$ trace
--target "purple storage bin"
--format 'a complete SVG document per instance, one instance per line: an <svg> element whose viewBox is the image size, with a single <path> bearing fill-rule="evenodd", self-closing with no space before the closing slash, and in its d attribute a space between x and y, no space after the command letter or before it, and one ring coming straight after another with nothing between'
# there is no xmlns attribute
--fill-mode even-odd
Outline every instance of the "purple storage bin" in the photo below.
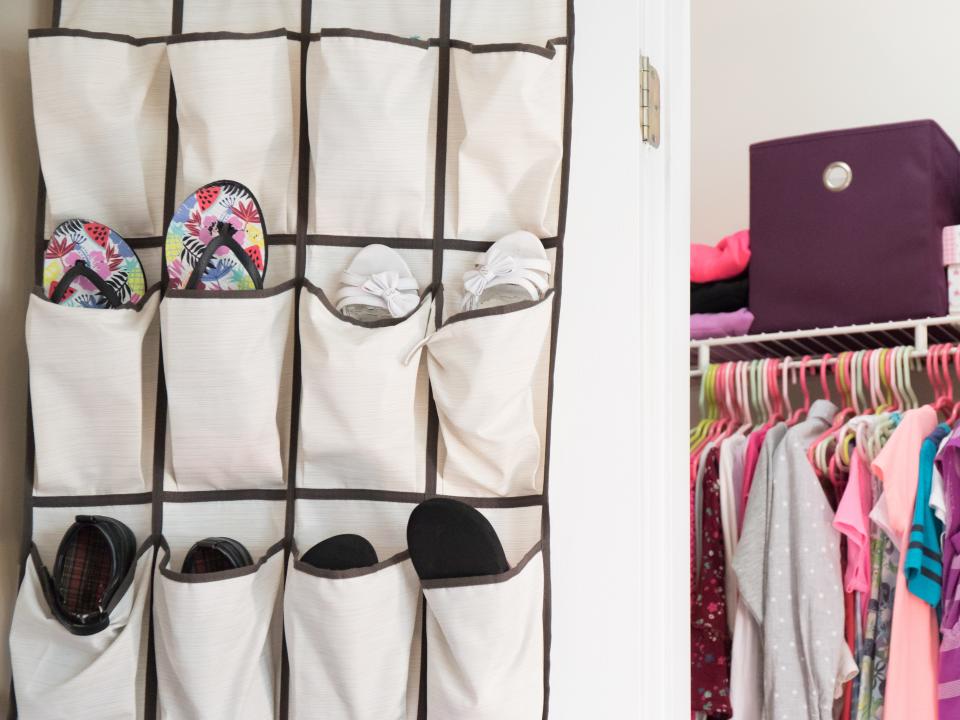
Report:
<svg viewBox="0 0 960 720"><path fill-rule="evenodd" d="M755 317L751 333L900 320L946 315L948 307L946 281L942 258L942 228L960 223L960 157L956 146L935 121L920 121L821 133L759 143L750 147L750 229L751 233L750 308Z"/></svg>

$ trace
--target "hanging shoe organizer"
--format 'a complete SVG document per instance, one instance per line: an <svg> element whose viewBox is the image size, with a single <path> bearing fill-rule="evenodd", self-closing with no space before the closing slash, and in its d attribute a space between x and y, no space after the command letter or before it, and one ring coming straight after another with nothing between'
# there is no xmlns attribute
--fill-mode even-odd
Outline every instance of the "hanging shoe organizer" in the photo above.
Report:
<svg viewBox="0 0 960 720"><path fill-rule="evenodd" d="M46 240L57 223L72 217L96 218L126 237L143 262L149 290L139 305L118 311L60 307L34 293L26 316L32 402L22 577L11 636L16 698L22 718L98 718L410 720L537 720L547 717L550 643L549 432L569 172L573 0L414 0L410 1L294 0L58 0L52 27L29 33L35 119L43 174L36 231L38 285ZM243 182L259 199L269 233L269 266L263 291L166 291L162 269L163 236L177 202L199 186L222 177ZM52 617L42 581L66 529L80 514L114 517L133 529L140 550L104 631L73 636ZM440 494L479 508L497 530L512 569L498 576L421 583L406 552L406 522L415 505ZM542 300L460 313L462 277L495 240L519 229L539 236L552 264L551 287ZM339 276L358 249L373 242L398 250L424 291L418 308L404 319L365 324L343 318L331 305ZM299 561L299 552L340 532L361 534L375 546L380 564L354 571L320 571ZM192 543L207 536L230 536L248 548L255 564L209 577L178 572Z"/></svg>

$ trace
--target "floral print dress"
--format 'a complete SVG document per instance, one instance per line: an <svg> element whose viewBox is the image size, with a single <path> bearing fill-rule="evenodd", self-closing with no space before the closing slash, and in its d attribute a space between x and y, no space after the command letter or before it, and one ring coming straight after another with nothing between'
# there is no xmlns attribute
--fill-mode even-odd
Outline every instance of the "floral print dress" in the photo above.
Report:
<svg viewBox="0 0 960 720"><path fill-rule="evenodd" d="M724 584L725 563L720 503L719 468L719 447L712 447L702 460L705 464L702 484L701 527L701 555L699 567L695 566L691 599L691 640L692 710L702 712L712 719L730 718L732 714L730 699L730 642L726 615L727 611Z"/></svg>
<svg viewBox="0 0 960 720"><path fill-rule="evenodd" d="M860 663L859 697L855 715L855 720L883 720L883 702L891 636L894 596L899 559L899 553L890 539L876 524L872 524L871 551L871 589ZM875 502L880 496L879 479L873 477L873 495Z"/></svg>

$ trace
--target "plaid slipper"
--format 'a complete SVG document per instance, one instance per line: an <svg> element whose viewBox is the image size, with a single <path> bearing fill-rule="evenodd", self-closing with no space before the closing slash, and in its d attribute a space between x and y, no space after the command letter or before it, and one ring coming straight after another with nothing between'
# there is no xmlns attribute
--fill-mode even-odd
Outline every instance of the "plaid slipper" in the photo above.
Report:
<svg viewBox="0 0 960 720"><path fill-rule="evenodd" d="M476 509L461 502L445 498L434 498L421 503L411 513L407 527L408 548L414 568L422 580L498 575L510 569L504 551L495 530L486 517Z"/></svg>
<svg viewBox="0 0 960 720"><path fill-rule="evenodd" d="M55 303L68 306L91 308L116 308L139 302L145 293L145 278L141 262L135 252L117 232L102 224L80 219L70 219L56 227L44 251L43 282L45 296Z"/></svg>
<svg viewBox="0 0 960 720"><path fill-rule="evenodd" d="M267 260L266 230L259 204L249 189L236 181L220 180L206 185L191 194L177 209L167 230L165 245L165 261L170 289L228 290L262 289Z"/></svg>
<svg viewBox="0 0 960 720"><path fill-rule="evenodd" d="M90 635L106 628L109 624L109 613L118 590L132 567L136 553L136 542L132 531L123 523L112 518L100 516L78 516L63 537L57 551L53 572L49 578L53 614L70 632L80 635Z"/></svg>
<svg viewBox="0 0 960 720"><path fill-rule="evenodd" d="M184 573L197 574L216 572L248 566L253 564L253 560L245 547L237 541L226 537L210 537L197 542L191 547L185 556L181 571Z"/></svg>

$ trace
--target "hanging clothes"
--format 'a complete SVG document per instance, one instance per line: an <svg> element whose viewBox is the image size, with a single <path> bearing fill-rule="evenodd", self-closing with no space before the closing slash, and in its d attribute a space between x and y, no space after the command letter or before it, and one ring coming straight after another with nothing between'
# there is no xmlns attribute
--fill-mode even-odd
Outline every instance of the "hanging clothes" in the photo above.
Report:
<svg viewBox="0 0 960 720"><path fill-rule="evenodd" d="M885 531L876 524L872 524L870 544L871 580L860 662L859 685L856 720L883 720L883 701L888 663L897 572L899 565L899 554L896 547ZM855 453L852 462L860 466L858 470L861 476L869 476L872 502L875 506L880 501L882 489L879 479L871 473L869 465L860 453Z"/></svg>
<svg viewBox="0 0 960 720"><path fill-rule="evenodd" d="M764 576L754 574L746 559L750 554L742 555L741 545L746 537L752 538L747 546L764 542L768 532L767 521L770 517L769 506L771 475L774 454L787 431L787 424L779 423L763 433L763 440L749 470L752 477L750 497L742 524L743 529L733 564L737 577L739 594L736 610L735 629L731 653L731 698L736 720L763 720L763 659L761 635L757 616L751 611L743 595L744 591L752 598L762 614L763 603L759 599L766 593ZM746 582L747 590L742 589Z"/></svg>
<svg viewBox="0 0 960 720"><path fill-rule="evenodd" d="M943 615L941 625L942 638L938 659L938 688L940 717L944 720L960 716L960 428L950 436L938 457L937 462L943 478L946 509L946 527L943 548L944 577L943 590Z"/></svg>
<svg viewBox="0 0 960 720"><path fill-rule="evenodd" d="M735 629L738 590L733 560L738 539L740 522L739 511L743 486L744 465L747 437L741 434L735 434L720 443L719 472L720 504L724 546L725 572L724 586L727 612L728 629L732 635Z"/></svg>
<svg viewBox="0 0 960 720"><path fill-rule="evenodd" d="M729 633L727 625L724 591L725 570L723 534L720 504L719 469L719 447L712 446L702 460L701 504L700 549L696 561L693 590L691 596L691 632L692 710L703 712L712 719L730 718L732 714L729 692Z"/></svg>
<svg viewBox="0 0 960 720"><path fill-rule="evenodd" d="M937 720L937 678L938 636L934 608L908 591L904 571L905 554L901 554L897 577L889 660L884 697L884 720L917 720L921 718ZM872 468L882 483L887 518L891 530L901 538L900 547L906 550L913 519L918 480L920 448L924 440L937 426L937 413L931 406L925 406L905 413L902 420L873 463Z"/></svg>
<svg viewBox="0 0 960 720"><path fill-rule="evenodd" d="M741 593L759 626L763 644L764 717L797 720L834 720L834 702L842 696L843 684L857 673L856 665L844 638L844 604L840 563L839 536L832 524L834 514L806 455L808 447L827 429L838 408L822 399L812 404L806 420L789 429L774 453L772 482L768 482L766 499L756 495L758 487L751 488L745 527L735 560ZM767 533L747 532L747 524L766 527Z"/></svg>

